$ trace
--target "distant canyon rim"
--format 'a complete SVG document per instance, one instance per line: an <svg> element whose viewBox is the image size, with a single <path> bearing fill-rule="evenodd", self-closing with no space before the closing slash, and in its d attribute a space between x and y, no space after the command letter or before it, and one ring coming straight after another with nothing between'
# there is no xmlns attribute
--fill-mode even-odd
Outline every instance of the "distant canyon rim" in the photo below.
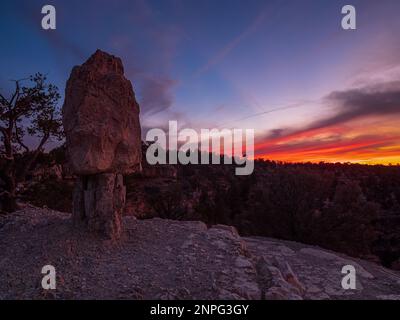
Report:
<svg viewBox="0 0 400 320"><path fill-rule="evenodd" d="M207 129L200 129L200 134L195 129L187 128L178 131L178 121L169 121L168 132L158 128L154 128L149 130L146 135L146 141L152 143L147 150L146 155L146 160L150 165L159 164L180 164L184 165L191 164L222 164L235 164L239 166L235 170L235 175L249 175L253 173L254 169L254 129ZM223 140L223 144L221 146L221 140ZM245 137L243 141L243 132ZM167 144L167 136L168 138L168 147ZM210 151L211 153L211 162L210 159ZM179 142L181 144L178 149ZM223 156L223 161L220 160ZM199 151L201 152L200 158Z"/></svg>

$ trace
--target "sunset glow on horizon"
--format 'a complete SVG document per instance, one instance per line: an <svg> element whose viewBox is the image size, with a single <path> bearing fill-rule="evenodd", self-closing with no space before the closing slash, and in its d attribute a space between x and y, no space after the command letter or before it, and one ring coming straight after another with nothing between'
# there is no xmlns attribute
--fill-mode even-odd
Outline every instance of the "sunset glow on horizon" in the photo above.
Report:
<svg viewBox="0 0 400 320"><path fill-rule="evenodd" d="M339 126L314 130L291 134L283 137L271 138L258 142L255 146L255 150L256 158L288 162L332 162L349 163L395 165L400 164L400 131L400 118L376 120L378 119L372 118Z"/></svg>
<svg viewBox="0 0 400 320"><path fill-rule="evenodd" d="M400 164L400 24L400 2L395 0L353 0L352 4L357 10L357 30L345 30L341 28L341 9L349 1L292 1L278 0L245 2L238 0L200 1L190 0L156 1L137 0L131 1L52 1L57 10L57 30L45 32L40 28L40 0L6 2L0 30L5 46L2 51L0 86L3 90L12 90L10 79L22 79L36 72L42 72L63 91L72 66L80 64L99 48L121 58L124 64L126 77L132 82L141 110L142 138L150 128L165 128L170 120L179 122L180 128L222 128L255 129L255 157L288 162L346 162L368 164Z"/></svg>

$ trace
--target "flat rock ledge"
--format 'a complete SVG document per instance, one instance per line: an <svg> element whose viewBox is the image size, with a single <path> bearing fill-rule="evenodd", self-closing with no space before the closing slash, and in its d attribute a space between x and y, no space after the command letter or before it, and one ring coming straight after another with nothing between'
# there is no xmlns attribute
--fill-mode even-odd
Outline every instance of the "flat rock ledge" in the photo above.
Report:
<svg viewBox="0 0 400 320"><path fill-rule="evenodd" d="M81 230L72 228L71 214L30 207L0 218L0 299L260 299L291 300L314 299L400 299L400 273L386 269L373 263L360 260L319 248L298 243L260 237L241 238L233 227L219 225L209 228L202 222L185 222L159 219L137 220L133 216L123 217L124 233L118 241L102 240ZM57 275L57 290L45 290L41 288L42 267L49 264L55 267ZM357 272L357 290L342 290L342 266L352 264Z"/></svg>

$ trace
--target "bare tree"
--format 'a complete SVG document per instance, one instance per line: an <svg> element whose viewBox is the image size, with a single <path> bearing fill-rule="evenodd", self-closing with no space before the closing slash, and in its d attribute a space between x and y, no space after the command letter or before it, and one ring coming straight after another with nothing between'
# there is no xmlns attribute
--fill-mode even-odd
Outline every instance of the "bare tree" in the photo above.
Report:
<svg viewBox="0 0 400 320"><path fill-rule="evenodd" d="M57 105L60 95L56 86L46 83L46 76L40 73L38 73L26 79L14 80L15 86L15 90L8 99L0 92L0 130L1 134L0 157L0 176L4 181L4 190L0 194L3 205L3 210L9 212L16 210L16 183L20 180L24 180L27 173L39 154L43 151L45 144L52 138L62 139L63 135L61 118ZM22 168L16 172L16 162L15 156L20 153L24 153L28 159ZM24 142L24 138L27 134L36 137L40 140L34 149ZM24 86L22 82L30 80L30 86Z"/></svg>

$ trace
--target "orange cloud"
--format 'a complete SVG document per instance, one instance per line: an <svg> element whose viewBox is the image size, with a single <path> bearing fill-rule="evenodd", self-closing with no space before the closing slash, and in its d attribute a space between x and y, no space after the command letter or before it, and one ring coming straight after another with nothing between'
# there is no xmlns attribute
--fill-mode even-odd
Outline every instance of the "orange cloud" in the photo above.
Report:
<svg viewBox="0 0 400 320"><path fill-rule="evenodd" d="M256 144L255 148L256 158L293 162L349 162L371 164L395 164L400 163L400 128L397 126L400 121L399 117L394 117L390 118L386 117L376 118L371 118L355 121L342 125L324 128L306 130L301 132L294 133L272 139L268 138Z"/></svg>
<svg viewBox="0 0 400 320"><path fill-rule="evenodd" d="M321 161L336 162L353 162L375 164L400 163L400 81L391 81L343 91L334 91L324 98L325 103L333 103L336 107L336 113L328 117L315 120L303 128L291 129L277 129L273 130L255 145L255 157L286 161L306 161L317 162Z"/></svg>

